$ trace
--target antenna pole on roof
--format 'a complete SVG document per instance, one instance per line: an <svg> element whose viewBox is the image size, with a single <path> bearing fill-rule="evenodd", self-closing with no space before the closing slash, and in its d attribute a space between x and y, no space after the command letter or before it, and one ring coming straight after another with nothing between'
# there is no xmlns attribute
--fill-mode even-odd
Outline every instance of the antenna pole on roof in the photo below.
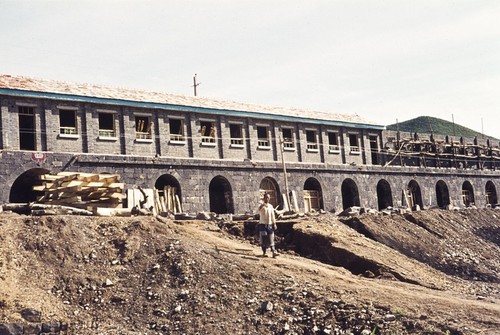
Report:
<svg viewBox="0 0 500 335"><path fill-rule="evenodd" d="M197 96L197 86L198 86L202 83L198 83L196 82L196 78L197 74L195 74L193 78L193 81L194 85L193 83L194 91L194 96Z"/></svg>
<svg viewBox="0 0 500 335"><path fill-rule="evenodd" d="M453 136L455 137L456 136L455 125L454 119L454 115L452 114L453 129Z"/></svg>
<svg viewBox="0 0 500 335"><path fill-rule="evenodd" d="M481 124L482 134L482 138L484 138L484 128L483 121L483 117L481 117Z"/></svg>

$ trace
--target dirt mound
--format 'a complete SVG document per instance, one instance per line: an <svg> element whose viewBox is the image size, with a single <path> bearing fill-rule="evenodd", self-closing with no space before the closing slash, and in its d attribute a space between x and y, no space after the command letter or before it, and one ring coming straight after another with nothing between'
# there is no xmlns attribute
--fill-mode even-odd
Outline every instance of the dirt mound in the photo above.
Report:
<svg viewBox="0 0 500 335"><path fill-rule="evenodd" d="M435 211L412 213L413 218L398 216L365 215L340 222L331 214L280 223L278 242L282 255L275 259L258 257L259 250L253 239L252 223L235 222L173 221L153 217L109 218L66 216L31 217L5 213L0 216L0 322L8 323L23 320L21 312L27 309L39 310L44 320L59 320L68 323L68 334L366 334L415 333L438 334L493 334L500 328L499 281L498 212L489 210L455 212Z"/></svg>

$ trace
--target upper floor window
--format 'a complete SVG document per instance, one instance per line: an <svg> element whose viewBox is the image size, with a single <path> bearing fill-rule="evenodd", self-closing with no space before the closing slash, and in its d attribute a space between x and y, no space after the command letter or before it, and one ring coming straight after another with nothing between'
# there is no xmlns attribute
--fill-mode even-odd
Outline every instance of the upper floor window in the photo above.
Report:
<svg viewBox="0 0 500 335"><path fill-rule="evenodd" d="M99 128L98 133L99 137L116 137L115 124L115 115L114 113L104 112L100 112L98 115Z"/></svg>
<svg viewBox="0 0 500 335"><path fill-rule="evenodd" d="M230 143L232 147L239 147L243 146L243 140L242 125L240 124L230 124L230 135L231 143Z"/></svg>
<svg viewBox="0 0 500 335"><path fill-rule="evenodd" d="M333 132L329 132L328 134L329 148L329 152L332 153L339 152L340 150L340 148L338 138L338 134Z"/></svg>
<svg viewBox="0 0 500 335"><path fill-rule="evenodd" d="M356 134L349 134L349 138L350 152L352 154L358 154L360 153L360 149L358 141L358 135Z"/></svg>
<svg viewBox="0 0 500 335"><path fill-rule="evenodd" d="M293 134L293 129L291 128L282 128L283 142L283 147L285 150L290 149L294 149L295 147L294 139Z"/></svg>
<svg viewBox="0 0 500 335"><path fill-rule="evenodd" d="M308 151L312 152L316 152L320 149L318 149L318 144L317 140L316 131L312 130L306 130L307 152Z"/></svg>
<svg viewBox="0 0 500 335"><path fill-rule="evenodd" d="M36 150L36 131L35 110L35 106L24 106L18 105L19 136L19 144L21 150Z"/></svg>
<svg viewBox="0 0 500 335"><path fill-rule="evenodd" d="M209 121L201 121L200 124L200 128L201 140L202 144L215 144L215 128L213 122Z"/></svg>
<svg viewBox="0 0 500 335"><path fill-rule="evenodd" d="M149 140L152 139L152 122L150 117L148 116L135 116L136 139L145 139Z"/></svg>
<svg viewBox="0 0 500 335"><path fill-rule="evenodd" d="M183 121L180 119L169 119L169 123L170 141L177 142L183 142L185 141L183 127Z"/></svg>
<svg viewBox="0 0 500 335"><path fill-rule="evenodd" d="M268 127L266 126L257 126L257 127L258 147L262 147L269 148L270 146L269 134Z"/></svg>
<svg viewBox="0 0 500 335"><path fill-rule="evenodd" d="M59 109L60 133L62 135L78 135L77 124L76 110L64 109Z"/></svg>

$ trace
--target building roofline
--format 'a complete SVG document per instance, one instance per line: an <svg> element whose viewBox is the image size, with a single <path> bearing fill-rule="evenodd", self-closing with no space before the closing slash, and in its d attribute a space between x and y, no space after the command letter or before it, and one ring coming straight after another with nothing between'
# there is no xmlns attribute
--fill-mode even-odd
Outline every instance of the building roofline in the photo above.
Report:
<svg viewBox="0 0 500 335"><path fill-rule="evenodd" d="M342 121L327 120L316 118L305 118L294 116L282 115L259 112L244 111L193 106L178 105L174 104L128 100L68 94L45 92L7 88L0 88L0 94L12 96L34 98L42 98L58 100L85 102L113 105L124 105L132 107L158 109L167 109L177 111L217 115L227 115L260 119L278 120L285 121L310 123L326 125L339 126L377 130L383 130L386 126L370 124Z"/></svg>

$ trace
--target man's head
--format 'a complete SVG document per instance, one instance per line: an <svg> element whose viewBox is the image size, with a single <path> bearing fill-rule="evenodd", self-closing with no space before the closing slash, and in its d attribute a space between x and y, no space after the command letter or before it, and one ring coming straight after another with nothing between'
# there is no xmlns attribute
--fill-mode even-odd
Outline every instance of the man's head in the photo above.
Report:
<svg viewBox="0 0 500 335"><path fill-rule="evenodd" d="M270 194L269 193L265 193L263 197L264 204L265 203L269 203L270 198Z"/></svg>

